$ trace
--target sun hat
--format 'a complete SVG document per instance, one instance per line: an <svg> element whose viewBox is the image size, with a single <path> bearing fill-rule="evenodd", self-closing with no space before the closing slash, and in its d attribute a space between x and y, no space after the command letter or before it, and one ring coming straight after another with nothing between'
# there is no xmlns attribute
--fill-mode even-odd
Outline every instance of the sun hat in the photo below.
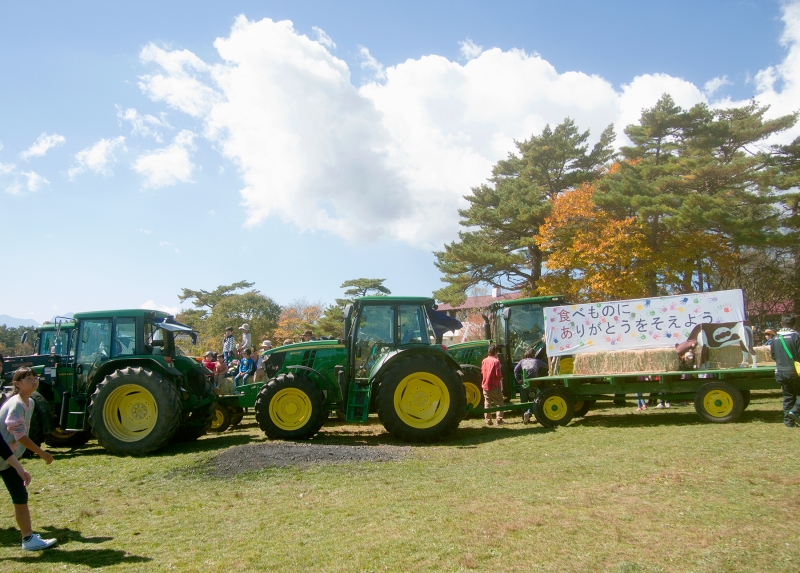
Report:
<svg viewBox="0 0 800 573"><path fill-rule="evenodd" d="M213 356L213 351L208 351L203 355L206 356Z"/></svg>
<svg viewBox="0 0 800 573"><path fill-rule="evenodd" d="M245 330L250 330L249 324L245 323L241 325L243 326L238 327L240 328L238 329Z"/></svg>
<svg viewBox="0 0 800 573"><path fill-rule="evenodd" d="M775 337L776 333L774 330L770 329L766 329L764 332L765 336L767 334L769 334Z"/></svg>
<svg viewBox="0 0 800 573"><path fill-rule="evenodd" d="M272 346L271 341L267 340L265 340L261 343L261 347L264 348L272 348Z"/></svg>

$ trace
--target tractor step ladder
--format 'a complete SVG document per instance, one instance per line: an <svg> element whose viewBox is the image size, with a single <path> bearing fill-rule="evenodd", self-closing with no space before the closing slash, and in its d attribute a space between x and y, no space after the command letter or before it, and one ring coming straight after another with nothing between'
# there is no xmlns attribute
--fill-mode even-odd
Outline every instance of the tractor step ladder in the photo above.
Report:
<svg viewBox="0 0 800 573"><path fill-rule="evenodd" d="M347 397L346 420L349 422L366 422L368 418L370 401L371 387L368 381L351 381L349 387Z"/></svg>

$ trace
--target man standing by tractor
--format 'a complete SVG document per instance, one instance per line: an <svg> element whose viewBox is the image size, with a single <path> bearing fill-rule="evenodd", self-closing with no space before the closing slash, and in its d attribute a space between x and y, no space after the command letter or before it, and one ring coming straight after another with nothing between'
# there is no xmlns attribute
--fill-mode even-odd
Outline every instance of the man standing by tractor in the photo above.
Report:
<svg viewBox="0 0 800 573"><path fill-rule="evenodd" d="M796 321L795 316L785 316L782 320L782 328L778 332L771 346L771 356L776 362L775 378L782 388L784 417L784 422L787 427L797 427L800 422L800 376L797 371L797 365L800 360L800 336L794 329Z"/></svg>
<svg viewBox="0 0 800 573"><path fill-rule="evenodd" d="M498 348L496 344L490 344L488 351L488 355L482 362L481 370L482 372L482 387L484 394L484 407L488 409L494 404L501 407L503 403L502 383L503 379L501 364L497 357L498 352ZM502 411L496 411L496 423L499 425L503 424L503 418ZM484 414L486 424L492 426L491 413L488 412Z"/></svg>

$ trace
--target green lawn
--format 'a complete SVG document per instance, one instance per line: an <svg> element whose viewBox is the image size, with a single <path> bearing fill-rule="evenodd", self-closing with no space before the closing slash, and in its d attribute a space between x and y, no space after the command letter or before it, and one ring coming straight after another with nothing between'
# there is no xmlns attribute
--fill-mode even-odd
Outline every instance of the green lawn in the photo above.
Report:
<svg viewBox="0 0 800 573"><path fill-rule="evenodd" d="M635 413L635 406L594 411L565 428L547 430L511 417L505 427L484 427L481 420L467 420L447 443L412 447L410 455L396 461L271 468L227 478L211 477L207 462L223 449L266 440L249 417L240 429L206 437L193 444L172 446L149 458L118 458L106 454L93 442L79 450L53 449L55 461L49 468L39 459L25 461L33 476L31 503L35 529L59 538L58 548L37 554L22 553L9 501L0 519L0 571L83 571L102 567L115 571L546 571L677 572L799 571L800 431L784 428L779 398L758 395L737 424L719 425L701 423L692 406ZM364 427L330 421L313 443L356 445L398 445L374 419Z"/></svg>

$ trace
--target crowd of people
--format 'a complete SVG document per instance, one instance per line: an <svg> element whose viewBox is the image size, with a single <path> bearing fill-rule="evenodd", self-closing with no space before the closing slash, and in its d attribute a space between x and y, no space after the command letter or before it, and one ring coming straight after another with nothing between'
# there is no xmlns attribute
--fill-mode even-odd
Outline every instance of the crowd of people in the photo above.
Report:
<svg viewBox="0 0 800 573"><path fill-rule="evenodd" d="M218 353L208 350L200 362L214 374L214 382L215 388L220 388L230 369L235 367L236 371L233 377L234 389L250 383L262 381L265 377L264 354L273 347L271 342L268 338L263 339L258 349L253 346L251 332L249 324L245 323L238 328L242 331L241 341L237 343L233 326L226 327L222 342L222 352ZM306 330L301 337L301 342L316 340L312 330ZM295 343L292 339L284 339L283 345Z"/></svg>

